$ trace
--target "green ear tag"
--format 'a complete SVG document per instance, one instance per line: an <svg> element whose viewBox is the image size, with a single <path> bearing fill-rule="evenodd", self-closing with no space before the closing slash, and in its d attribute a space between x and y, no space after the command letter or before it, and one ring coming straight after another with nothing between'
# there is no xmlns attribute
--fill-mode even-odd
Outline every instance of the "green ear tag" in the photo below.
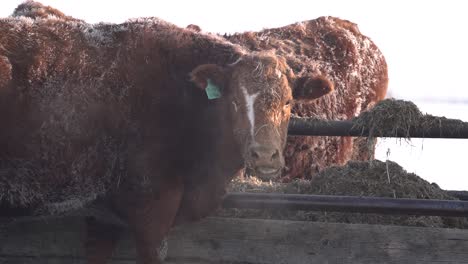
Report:
<svg viewBox="0 0 468 264"><path fill-rule="evenodd" d="M212 83L212 82L209 78L207 81L207 86L205 90L206 93L209 100L211 100L221 98L222 95L221 90L219 87Z"/></svg>

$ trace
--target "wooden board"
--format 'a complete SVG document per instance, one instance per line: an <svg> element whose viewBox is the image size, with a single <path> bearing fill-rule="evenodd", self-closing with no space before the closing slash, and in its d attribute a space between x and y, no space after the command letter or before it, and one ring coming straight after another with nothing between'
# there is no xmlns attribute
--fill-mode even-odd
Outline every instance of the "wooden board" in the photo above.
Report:
<svg viewBox="0 0 468 264"><path fill-rule="evenodd" d="M219 218L209 218L198 223L174 229L169 238L169 255L167 263L181 263L200 264L204 263L285 264L321 263L325 264L362 263L366 264L385 263L437 264L450 263L468 264L468 230L425 228L390 226L267 220ZM83 232L84 224L78 219L63 219L44 222L22 223L9 227L0 233L0 263L17 264L22 263L49 264L69 263L84 264L81 240L84 236ZM125 264L134 263L135 249L128 234L120 244L112 263Z"/></svg>

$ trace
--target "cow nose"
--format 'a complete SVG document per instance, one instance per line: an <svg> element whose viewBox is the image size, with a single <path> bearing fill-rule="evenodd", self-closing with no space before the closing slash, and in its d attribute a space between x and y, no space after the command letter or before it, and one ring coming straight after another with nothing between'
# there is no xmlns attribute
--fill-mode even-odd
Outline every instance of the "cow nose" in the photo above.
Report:
<svg viewBox="0 0 468 264"><path fill-rule="evenodd" d="M257 146L255 147L251 147L250 151L250 155L253 161L256 162L261 162L259 161L265 162L269 162L276 161L280 158L279 151L277 148L261 146Z"/></svg>

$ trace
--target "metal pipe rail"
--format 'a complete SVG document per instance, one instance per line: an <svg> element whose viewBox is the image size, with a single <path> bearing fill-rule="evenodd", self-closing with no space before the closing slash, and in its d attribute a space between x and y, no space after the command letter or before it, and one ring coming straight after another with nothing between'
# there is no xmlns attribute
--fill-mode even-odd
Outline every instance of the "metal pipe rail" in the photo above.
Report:
<svg viewBox="0 0 468 264"><path fill-rule="evenodd" d="M446 192L450 195L457 198L461 200L468 201L468 191L459 191L447 190Z"/></svg>
<svg viewBox="0 0 468 264"><path fill-rule="evenodd" d="M390 214L420 215L433 216L441 216L468 217L468 201L450 200L405 199L370 197L314 195L284 194L250 193L228 193L223 202L223 208L256 209L293 210L316 211L328 211L351 212L367 213Z"/></svg>
<svg viewBox="0 0 468 264"><path fill-rule="evenodd" d="M342 136L365 137L369 136L369 130L363 130L353 127L353 122L348 120L344 121L326 120L321 120L305 118L291 118L288 131L288 135L299 136ZM384 132L384 134L375 134L374 137L400 137L423 138L449 138L468 139L468 122L456 129L445 127L442 122L440 127L433 127L423 130L415 128L410 130L409 133L406 131L399 131L395 134L388 132Z"/></svg>

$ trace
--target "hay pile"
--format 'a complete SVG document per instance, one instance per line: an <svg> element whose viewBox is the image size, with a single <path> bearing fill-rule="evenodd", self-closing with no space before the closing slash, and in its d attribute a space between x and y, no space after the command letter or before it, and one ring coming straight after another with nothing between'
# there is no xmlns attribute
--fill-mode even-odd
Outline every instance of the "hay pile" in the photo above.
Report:
<svg viewBox="0 0 468 264"><path fill-rule="evenodd" d="M391 99L387 99L379 102L371 109L363 112L357 117L353 119L354 127L363 131L368 129L370 138L381 135L403 135L406 139L410 139L410 132L412 129L426 131L435 127L441 128L443 127L449 130L456 130L463 126L468 125L464 122L457 119L448 119L444 117L438 117L422 113L414 103L410 101Z"/></svg>
<svg viewBox="0 0 468 264"><path fill-rule="evenodd" d="M440 188L436 184L432 184L412 173L408 173L396 163L390 161L384 162L376 160L371 162L351 161L344 166L334 166L322 171L312 180L298 180L288 183L263 182L253 177L235 179L229 187L230 192L266 192L306 194L338 195L408 198L429 199L445 199L449 200L456 199ZM468 219L461 218L417 216L405 216L352 213L320 212L292 211L282 210L271 211L267 210L239 209L222 209L217 212L217 216L248 218L282 219L329 222L378 224L435 227L468 228Z"/></svg>

